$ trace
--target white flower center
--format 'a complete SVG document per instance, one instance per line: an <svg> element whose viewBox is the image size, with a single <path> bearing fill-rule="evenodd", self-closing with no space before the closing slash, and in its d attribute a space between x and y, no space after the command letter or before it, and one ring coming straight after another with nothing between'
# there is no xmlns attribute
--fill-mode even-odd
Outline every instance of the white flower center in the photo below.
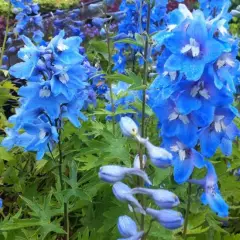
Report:
<svg viewBox="0 0 240 240"><path fill-rule="evenodd" d="M122 63L122 57L120 55L117 62L119 63L117 64L120 64Z"/></svg>
<svg viewBox="0 0 240 240"><path fill-rule="evenodd" d="M39 96L42 98L46 97L47 99L51 94L51 92L47 86L44 86L41 90L40 88Z"/></svg>
<svg viewBox="0 0 240 240"><path fill-rule="evenodd" d="M177 141L176 143L177 144L170 147L171 151L178 153L179 157L180 160L183 161L186 159L186 152L184 148L184 145L180 142Z"/></svg>
<svg viewBox="0 0 240 240"><path fill-rule="evenodd" d="M229 67L234 67L235 65L235 63L231 57L232 56L224 55L220 57L217 62L217 68L219 69L226 65L231 66Z"/></svg>
<svg viewBox="0 0 240 240"><path fill-rule="evenodd" d="M177 72L176 71L172 71L168 72L169 71L164 71L163 74L164 78L165 76L169 76L171 80L172 81L176 80L177 74Z"/></svg>
<svg viewBox="0 0 240 240"><path fill-rule="evenodd" d="M39 135L39 139L41 139L41 140L45 138L46 135L46 131L44 129L40 129Z"/></svg>
<svg viewBox="0 0 240 240"><path fill-rule="evenodd" d="M192 53L192 57L198 57L200 53L200 47L199 43L195 40L196 39L190 38L190 43L186 45L181 49L181 53L186 54L184 53L190 52Z"/></svg>
<svg viewBox="0 0 240 240"><path fill-rule="evenodd" d="M68 46L64 44L62 40L61 39L58 43L57 48L59 51L64 51L70 48Z"/></svg>
<svg viewBox="0 0 240 240"><path fill-rule="evenodd" d="M226 128L226 126L223 121L224 117L223 115L218 115L220 116L215 116L214 121L214 125L215 131L219 133L225 130Z"/></svg>
<svg viewBox="0 0 240 240"><path fill-rule="evenodd" d="M208 90L204 88L204 83L202 82L200 82L192 88L190 94L192 97L196 97L198 94L207 100L211 97L210 96Z"/></svg>
<svg viewBox="0 0 240 240"><path fill-rule="evenodd" d="M69 81L69 77L67 73L63 73L59 76L59 80L64 84L65 84Z"/></svg>
<svg viewBox="0 0 240 240"><path fill-rule="evenodd" d="M186 115L182 115L180 114L175 110L169 115L168 120L171 121L176 120L178 117L184 124L188 124L189 122L189 120L187 116Z"/></svg>

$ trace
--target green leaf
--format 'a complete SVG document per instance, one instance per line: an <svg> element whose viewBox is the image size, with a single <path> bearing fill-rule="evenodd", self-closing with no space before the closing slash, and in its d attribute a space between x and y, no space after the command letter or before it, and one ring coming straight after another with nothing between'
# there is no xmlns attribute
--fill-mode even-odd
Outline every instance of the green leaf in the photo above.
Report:
<svg viewBox="0 0 240 240"><path fill-rule="evenodd" d="M141 43L143 42L139 42L135 40L130 38L125 38L127 39L124 39L120 40L114 42L116 43L125 43L132 44L136 46L142 47L143 49L144 45L144 44Z"/></svg>

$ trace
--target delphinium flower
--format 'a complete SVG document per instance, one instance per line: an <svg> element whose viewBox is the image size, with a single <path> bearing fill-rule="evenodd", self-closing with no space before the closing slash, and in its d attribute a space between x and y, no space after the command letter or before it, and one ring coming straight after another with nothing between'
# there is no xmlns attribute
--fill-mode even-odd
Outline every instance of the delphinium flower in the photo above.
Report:
<svg viewBox="0 0 240 240"><path fill-rule="evenodd" d="M124 203L125 202L129 204L129 209L145 215L146 214L152 217L152 220L156 221L164 227L168 229L176 229L182 226L184 221L181 213L170 209L177 206L180 202L177 196L172 192L162 189L150 189L151 183L145 171L147 166L147 156L143 154L143 159L140 159L139 155L136 155L133 163L133 167L131 168L114 165L109 165L101 167L99 173L99 178L108 183L113 183L113 193L118 200ZM126 216L120 216L118 220L118 228L122 238L120 239L140 239L145 234L149 234L139 230L136 224L130 217ZM149 139L140 138L138 125L129 117L125 116L120 118L119 125L124 136L131 137L141 144L150 145ZM151 159L152 155L159 160L164 159L167 154L170 159L172 156L166 149L154 147L153 146L148 148L148 153ZM129 187L126 183L120 182L126 179L127 176L132 178L133 174L143 179L149 188L145 188L141 186L138 186L134 188ZM161 210L152 209L142 205L142 202L138 201L134 194L143 194L148 196Z"/></svg>
<svg viewBox="0 0 240 240"><path fill-rule="evenodd" d="M120 21L118 25L118 29L117 36L124 35L126 36L120 38L122 39L126 38L135 39L135 34L141 33L146 30L147 16L147 5L145 1L141 5L141 1L131 2L133 1L127 1L123 0L119 8L120 12L125 15ZM124 43L116 43L115 46L116 50L116 54L112 57L115 65L113 69L121 73L125 73L126 63L127 58L131 64L135 64L138 62L140 66L143 65L143 47L136 46L132 44ZM163 1L159 2L154 2L154 7L153 5L151 9L150 20L150 33L154 32L161 29L165 27L165 20L167 8L166 7L167 1Z"/></svg>
<svg viewBox="0 0 240 240"><path fill-rule="evenodd" d="M231 36L228 30L228 23L229 15L226 10L228 6L227 1L218 1L219 11L216 7L216 14L205 17L203 12L200 10L189 11L185 5L179 4L179 8L169 13L167 20L166 29L153 36L156 66L158 75L148 90L149 103L158 118L163 147L170 151L173 157L171 163L174 169L174 178L176 182L180 184L188 181L193 173L195 167L200 168L206 167L215 174L214 168L210 162L204 160L204 158L208 158L213 156L219 147L223 154L227 156L231 155L233 140L239 135L239 131L233 121L238 114L237 109L233 106L234 96L236 90L235 86L238 82L237 78L239 67L239 61L236 59L238 52L236 45L239 42ZM227 216L227 206L223 215L212 203L212 200L208 198L209 205L212 210L222 215ZM218 195L214 200L216 204L226 204L220 194L220 191L216 190ZM213 179L207 175L205 179Z"/></svg>
<svg viewBox="0 0 240 240"><path fill-rule="evenodd" d="M209 16L214 18L215 17L221 12L224 5L228 5L228 8L231 4L231 1L229 0L224 0L220 1L216 0L199 0L200 7L203 11L206 17L210 17Z"/></svg>
<svg viewBox="0 0 240 240"><path fill-rule="evenodd" d="M47 46L35 46L29 38L22 36L25 45L18 53L19 58L23 61L14 65L9 69L9 73L14 77L26 80L26 85L21 87L18 92L20 98L19 102L20 106L16 111L15 115L11 116L9 120L15 126L5 132L9 135L3 140L2 145L10 149L15 146L21 146L27 151L32 151L37 152L37 159L41 159L45 153L53 149L55 145L59 140L59 132L64 123L64 119L68 119L74 126L79 127L80 123L79 119L86 120L86 118L81 111L85 104L88 98L88 94L87 89L88 85L87 81L88 77L87 71L83 64L84 56L79 53L81 39L78 37L64 38L64 32L62 31L49 42Z"/></svg>
<svg viewBox="0 0 240 240"><path fill-rule="evenodd" d="M31 1L22 1L24 2L19 1L16 1L12 2L13 6L17 8L15 10L17 14L15 18L17 22L15 27L13 31L15 35L25 35L32 38L35 42L39 44L42 40L44 35L43 30L43 22L42 17L39 12L40 9L38 4ZM18 4L15 3L20 3Z"/></svg>
<svg viewBox="0 0 240 240"><path fill-rule="evenodd" d="M194 183L200 185L204 190L204 191L201 196L201 200L204 205L209 205L213 211L217 213L220 217L227 217L228 215L228 206L222 197L219 190L217 182L218 180L213 164L210 162L206 162L207 174L204 179L197 180L195 179L188 180L192 183Z"/></svg>

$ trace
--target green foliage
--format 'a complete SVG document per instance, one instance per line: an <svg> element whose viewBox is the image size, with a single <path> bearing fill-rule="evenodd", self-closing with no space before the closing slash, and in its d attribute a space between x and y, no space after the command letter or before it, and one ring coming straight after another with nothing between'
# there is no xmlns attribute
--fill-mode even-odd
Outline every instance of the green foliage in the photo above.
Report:
<svg viewBox="0 0 240 240"><path fill-rule="evenodd" d="M57 0L53 1L49 0L35 0L35 2L40 4L41 10L41 12L44 12L53 11L57 9L68 9L78 5L79 4L79 0ZM5 0L0 0L0 16L2 16L7 15L8 9L8 2Z"/></svg>

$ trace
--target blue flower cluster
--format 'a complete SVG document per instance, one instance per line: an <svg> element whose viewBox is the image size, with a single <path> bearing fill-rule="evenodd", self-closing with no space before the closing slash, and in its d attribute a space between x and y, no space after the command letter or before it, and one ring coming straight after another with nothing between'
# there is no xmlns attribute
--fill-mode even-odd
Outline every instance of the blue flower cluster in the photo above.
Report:
<svg viewBox="0 0 240 240"><path fill-rule="evenodd" d="M172 164L174 168L174 178L177 183L183 183L189 180L195 167L200 168L206 167L208 171L203 187L205 191L202 196L203 204L209 204L213 211L224 217L228 215L228 207L222 198L217 186L217 178L212 164L203 158L211 158L219 147L226 157L232 154L232 141L240 134L233 120L239 113L233 105L235 89L235 85L239 84L236 76L239 68L237 57L238 41L232 37L228 31L228 1L217 1L221 6L221 12L214 17L205 18L204 13L200 10L196 10L191 13L184 4L180 4L179 8L169 13L169 22L167 28L153 36L156 51L159 51L157 67L158 75L149 89L150 104L159 120L163 142L163 146L172 152L173 156ZM211 1L201 1L206 3Z"/></svg>
<svg viewBox="0 0 240 240"><path fill-rule="evenodd" d="M15 7L15 12L17 12L17 14L15 18L17 22L17 23L13 31L14 35L20 35L24 34L32 38L35 42L39 44L42 41L44 34L42 31L43 29L43 23L42 18L39 12L40 9L38 4L37 3L33 3L32 0L22 1L11 0L11 4Z"/></svg>
<svg viewBox="0 0 240 240"><path fill-rule="evenodd" d="M125 179L128 176L136 175L144 180L145 184L151 186L151 182L144 170L147 162L147 157L144 155L141 163L140 157L137 155L134 160L133 167L129 168L116 165L109 165L101 167L99 173L99 178L108 183L113 183L113 193L118 200L122 202L127 202L129 205L129 209L142 214L146 214L150 216L164 227L171 230L176 229L182 226L184 221L181 213L171 209L172 208L177 206L180 202L177 196L172 192L162 189L154 189L138 187L132 189L127 185L121 181ZM154 146L146 139L142 139L139 135L138 125L129 117L122 117L119 122L123 135L130 137L134 137L136 141L137 141L147 146L148 154L152 162L157 161L165 161L172 158L172 154L162 148ZM135 222L130 217L126 216L120 216L118 220L118 228L122 238L120 239L138 239L144 235L144 231L139 231ZM158 210L150 208L146 208L133 196L136 194L144 194L150 197L157 206L162 210Z"/></svg>
<svg viewBox="0 0 240 240"><path fill-rule="evenodd" d="M86 117L80 111L88 101L89 96L87 83L89 71L84 64L85 57L79 53L81 38L77 37L64 38L64 31L62 31L49 42L47 46L36 46L26 37L22 36L25 45L18 53L18 57L23 61L16 64L9 69L9 73L14 77L26 80L27 84L19 89L18 93L20 97L20 107L16 110L16 114L10 117L9 121L14 124L14 128L6 130L8 135L3 141L2 145L10 149L14 146L21 146L27 151L37 151L37 159L41 159L44 155L46 151L52 150L54 146L59 140L59 132L63 125L63 120L68 119L75 127L80 127L79 118L86 121Z"/></svg>
<svg viewBox="0 0 240 240"><path fill-rule="evenodd" d="M138 1L131 1L123 0L120 6L120 10L119 15L120 21L118 25L118 32L115 40L128 39L135 39L135 33L141 33L146 30L148 6L146 2ZM126 43L116 43L115 46L118 52L113 56L113 60L115 65L113 69L121 73L124 73L126 68L127 60L132 63L138 62L141 66L143 63L143 48ZM167 9L166 7L168 0L162 1L155 1L153 6L151 10L150 27L150 32L152 33L164 28L165 24L166 14Z"/></svg>

